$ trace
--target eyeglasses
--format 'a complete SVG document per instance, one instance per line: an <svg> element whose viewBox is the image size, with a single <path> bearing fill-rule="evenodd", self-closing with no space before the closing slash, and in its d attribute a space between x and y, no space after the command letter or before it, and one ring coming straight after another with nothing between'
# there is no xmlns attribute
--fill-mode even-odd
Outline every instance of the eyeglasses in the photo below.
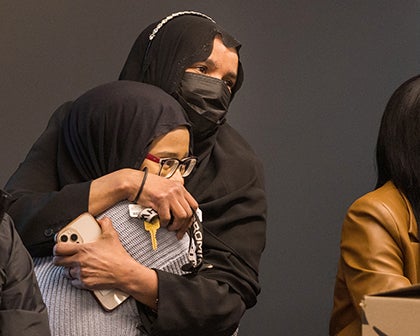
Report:
<svg viewBox="0 0 420 336"><path fill-rule="evenodd" d="M185 158L181 160L174 158L159 158L149 153L146 155L146 159L150 160L154 162L159 163L160 169L158 175L167 178L173 177L178 168L183 178L184 177L188 177L196 165L197 161L197 158L192 156Z"/></svg>

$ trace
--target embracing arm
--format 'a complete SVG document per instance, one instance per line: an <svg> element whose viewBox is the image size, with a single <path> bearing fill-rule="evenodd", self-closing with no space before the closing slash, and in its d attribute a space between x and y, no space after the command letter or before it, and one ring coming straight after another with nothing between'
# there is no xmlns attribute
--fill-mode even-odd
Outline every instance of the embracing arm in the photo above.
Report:
<svg viewBox="0 0 420 336"><path fill-rule="evenodd" d="M8 181L5 188L12 194L13 200L8 210L25 245L28 249L32 256L40 256L51 255L52 251L54 234L69 222L83 212L88 211L90 207L97 208L106 207L111 197L102 199L98 197L91 201L90 194L97 195L102 192L109 196L111 189L118 190L112 200L116 202L123 198L121 189L129 184L120 182L121 188L117 189L118 178L122 179L121 174L115 174L107 178L108 184L95 182L92 187L90 181L65 185L61 189L58 177L57 156L57 151L62 121L70 110L72 102L67 102L58 108L51 117L45 130L32 147L24 160Z"/></svg>
<svg viewBox="0 0 420 336"><path fill-rule="evenodd" d="M57 172L56 157L60 125L71 105L71 101L59 107L52 116L47 127L32 147L28 155L8 181L5 188L13 195L13 201L8 210L25 245L33 256L51 255L54 233L66 223L86 209L90 183L83 183L79 185L71 185L59 191Z"/></svg>
<svg viewBox="0 0 420 336"><path fill-rule="evenodd" d="M134 169L122 169L99 178L93 181L86 181L78 183L68 184L61 188L59 183L57 161L57 150L60 133L61 124L66 115L70 110L71 102L67 102L56 110L50 120L47 127L32 147L27 156L6 184L5 189L13 195L13 201L9 209L9 213L14 220L18 231L32 256L40 256L51 255L52 251L54 234L69 222L83 212L89 211L94 215L98 214L118 202L125 199L133 200L143 177L144 172ZM192 212L191 208L196 209L198 204L180 183L152 175L148 177L139 201L142 205L152 207L157 210L161 218L163 226L167 224L173 215L174 221L170 229L179 231L182 236L190 223Z"/></svg>
<svg viewBox="0 0 420 336"><path fill-rule="evenodd" d="M154 174L148 174L141 194L138 203L145 207L149 207L154 209L159 213L160 222L162 227L167 227L171 219L173 220L168 230L173 231L177 231L178 238L181 239L187 230L191 223L192 211L197 209L198 205L196 201L180 182L164 178ZM133 201L137 194L141 183L145 176L143 171L128 169L121 169L92 181L89 199L89 212L94 215L98 215L121 200L126 200Z"/></svg>
<svg viewBox="0 0 420 336"><path fill-rule="evenodd" d="M133 200L135 196L144 173L138 170L128 168L119 170L101 177L92 181L66 185L60 191L47 191L43 192L23 191L13 194L16 199L10 209L19 223L20 233L33 256L51 255L53 244L53 235L81 213L87 211L96 216L123 199ZM152 175L145 184L144 193L139 201L144 205L148 205L165 212L168 222L171 215L177 216L170 230L178 230L183 234L187 228L191 218L192 208L196 207L196 202L181 184L156 176Z"/></svg>

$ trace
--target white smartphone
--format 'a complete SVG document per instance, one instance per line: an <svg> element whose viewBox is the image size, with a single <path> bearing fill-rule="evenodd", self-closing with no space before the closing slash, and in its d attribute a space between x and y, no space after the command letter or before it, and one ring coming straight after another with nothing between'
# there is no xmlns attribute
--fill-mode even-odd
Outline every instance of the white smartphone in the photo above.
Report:
<svg viewBox="0 0 420 336"><path fill-rule="evenodd" d="M58 232L55 237L55 242L70 243L87 243L95 241L101 233L101 229L95 218L89 213L85 212L76 218ZM119 290L114 289L106 290L96 290L92 291L93 294L105 310L110 311L117 307L129 297L129 295Z"/></svg>

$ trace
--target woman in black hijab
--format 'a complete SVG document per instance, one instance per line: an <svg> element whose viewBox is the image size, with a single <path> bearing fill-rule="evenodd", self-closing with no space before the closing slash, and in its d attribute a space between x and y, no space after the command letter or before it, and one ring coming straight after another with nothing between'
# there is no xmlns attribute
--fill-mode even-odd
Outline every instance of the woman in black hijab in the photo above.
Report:
<svg viewBox="0 0 420 336"><path fill-rule="evenodd" d="M180 101L192 123L193 135L193 153L199 157L199 164L196 171L186 183L187 188L197 200L203 212L204 240L204 259L213 267L203 269L193 276L181 277L159 272L159 305L156 317L151 311L147 314L154 332L164 335L172 335L176 329L178 335L229 335L233 333L246 309L255 305L260 288L258 281L258 266L265 243L265 227L266 205L262 165L249 145L225 120L228 104L241 85L244 73L238 58L235 70L217 78L213 73L212 64L218 63L213 54L217 42L238 54L240 44L209 18L193 13L174 14L151 25L139 36L130 53L119 79L143 81L160 87ZM75 185L67 197L80 194L80 204L73 204L72 211L67 211L69 216L55 215L40 208L47 208L55 201L60 204L66 200L66 195L60 200L53 194L51 203L47 197L31 194L31 190L40 193L59 190L50 176L55 176L56 168L49 162L55 154L56 130L68 105L64 104L56 113L45 132L34 146L23 164L8 182L7 188L19 198L12 207L14 216L18 219L18 227L25 236L38 225L36 234L24 239L33 253L48 253L48 239L44 235L51 234L71 218L86 209L89 188ZM29 202L39 210L30 214L22 214ZM40 222L44 225L42 230L39 221L42 214L49 223ZM208 78L208 84L203 84L203 77ZM40 178L34 182L33 175ZM146 183L145 190L152 184ZM186 72L196 72L186 76ZM46 152L49 159L45 162Z"/></svg>
<svg viewBox="0 0 420 336"><path fill-rule="evenodd" d="M189 125L178 103L171 97L157 87L130 81L118 81L99 86L90 90L74 101L62 124L57 155L57 161L59 180L63 186L84 181L90 181L125 168L140 169L153 141L158 138L181 126L185 127Z"/></svg>
<svg viewBox="0 0 420 336"><path fill-rule="evenodd" d="M163 229L159 230L156 235L157 244L153 245L149 232L145 231L146 223L131 211L133 204L125 199L112 206L99 216L103 232L97 240L88 244L70 244L59 240L54 249L54 257L34 258L35 269L43 296L49 310L51 328L53 335L78 335L82 329L84 335L139 335L139 316L135 299L152 308L156 308L158 281L155 269L181 275L195 270L183 267L196 259L190 259L189 239L188 234L177 240L176 233ZM95 189L94 183L101 179L103 183L123 169L148 169L148 176L154 174L183 183L183 179L193 170L197 158L189 157L190 141L189 127L181 107L176 100L157 87L132 81L116 81L91 89L75 101L62 123L57 159L60 182L65 186L93 180L91 190ZM103 310L89 291L82 291L78 287L97 290L117 289L129 295L128 299L109 313ZM110 301L115 297L111 296L105 305L106 309L114 308ZM120 292L116 304L121 302L125 296ZM115 231L109 221L103 218L111 219ZM97 298L103 298L100 291ZM57 268L54 264L68 269Z"/></svg>

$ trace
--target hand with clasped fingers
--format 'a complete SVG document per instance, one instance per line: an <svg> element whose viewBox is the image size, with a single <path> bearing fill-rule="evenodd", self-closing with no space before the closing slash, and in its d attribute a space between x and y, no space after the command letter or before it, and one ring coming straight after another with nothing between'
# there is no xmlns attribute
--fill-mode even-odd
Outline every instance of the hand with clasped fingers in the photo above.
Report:
<svg viewBox="0 0 420 336"><path fill-rule="evenodd" d="M198 208L198 204L189 192L184 188L183 183L152 174L148 174L142 191L137 203L145 207L150 207L154 209L158 212L162 227L166 227L170 231L176 231L178 239L181 239L192 223L193 212ZM137 194L145 173L137 169L124 168L103 176L92 181L89 197L89 212L94 215L98 215L121 200L126 200L133 201Z"/></svg>

